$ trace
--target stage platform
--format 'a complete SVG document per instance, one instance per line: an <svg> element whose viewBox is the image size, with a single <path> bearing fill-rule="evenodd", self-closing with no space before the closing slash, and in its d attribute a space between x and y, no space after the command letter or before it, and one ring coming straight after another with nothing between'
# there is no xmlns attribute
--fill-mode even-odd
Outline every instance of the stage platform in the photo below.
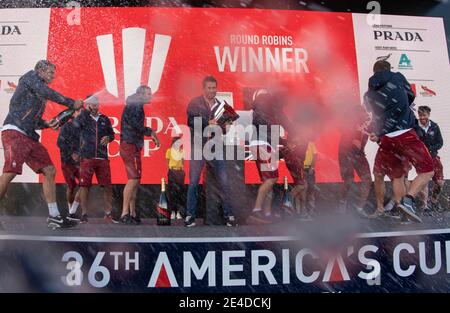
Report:
<svg viewBox="0 0 450 313"><path fill-rule="evenodd" d="M448 282L450 278L450 214L447 212L434 217L424 217L423 223L401 224L395 219L370 220L349 216L325 216L310 222L293 219L269 225L242 225L234 227L204 225L201 219L197 220L198 226L190 228L184 227L182 220L177 220L170 226L157 226L155 219L145 219L139 226L106 223L102 218L91 218L88 223L69 229L48 230L45 217L0 216L0 292L205 292L209 293L258 292L308 292L449 292Z"/></svg>
<svg viewBox="0 0 450 313"><path fill-rule="evenodd" d="M270 224L260 225L249 224L236 226L232 228L218 225L204 225L203 219L197 219L195 227L184 227L183 220L176 220L169 226L156 226L156 219L142 219L142 225L128 225L107 223L101 218L90 218L88 223L80 224L73 228L52 230L47 227L45 217L0 216L0 239L15 235L32 236L85 237L100 238L128 238L133 241L148 238L158 238L165 242L179 238L211 238L262 237L278 237L302 234L307 236L307 231L316 232L317 228L331 220L345 222L346 225L351 224L355 233L360 235L367 234L398 232L430 231L450 228L450 211L431 217L423 217L423 223L400 224L398 220L388 218L372 220L352 217L334 216L322 217L312 221L302 221L295 219Z"/></svg>

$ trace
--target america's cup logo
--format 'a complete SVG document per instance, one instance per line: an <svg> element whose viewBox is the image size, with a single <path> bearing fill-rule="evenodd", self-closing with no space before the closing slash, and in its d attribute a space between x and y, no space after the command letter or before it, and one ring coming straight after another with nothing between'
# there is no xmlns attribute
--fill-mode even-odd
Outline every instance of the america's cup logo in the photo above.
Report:
<svg viewBox="0 0 450 313"><path fill-rule="evenodd" d="M152 89L152 93L156 93L159 87L171 41L171 36L159 34L155 34L153 47L151 53L150 69L144 69L144 59L146 36L146 29L142 28L124 28L122 32L123 62L123 76L125 98L134 93L138 87L142 84L141 79L144 70L149 70L149 78L146 84ZM115 55L113 38L113 34L104 34L96 37L98 49L106 88L108 92L116 97L120 96L117 76Z"/></svg>

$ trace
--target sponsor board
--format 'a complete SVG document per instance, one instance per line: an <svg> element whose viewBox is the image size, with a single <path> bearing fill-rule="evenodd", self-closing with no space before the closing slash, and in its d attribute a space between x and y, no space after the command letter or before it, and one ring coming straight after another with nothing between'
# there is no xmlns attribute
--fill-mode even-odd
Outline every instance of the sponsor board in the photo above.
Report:
<svg viewBox="0 0 450 313"><path fill-rule="evenodd" d="M356 240L337 250L319 250L308 247L302 240L288 237L181 238L129 238L53 237L27 239L23 236L2 236L2 269L8 268L13 269L26 259L28 265L22 271L27 284L43 284L46 291L81 291L116 292L131 291L156 292L351 292L447 292L450 272L450 230L441 230L362 234ZM17 272L9 270L10 275Z"/></svg>
<svg viewBox="0 0 450 313"><path fill-rule="evenodd" d="M442 18L381 15L380 24L372 25L367 22L367 15L362 14L236 9L134 8L81 8L80 20L69 24L71 9L1 9L0 43L9 45L2 52L2 84L0 95L0 119L4 120L13 90L6 82L17 83L20 76L34 67L37 60L47 58L57 65L56 79L50 86L71 98L83 98L94 93L100 98L102 112L110 117L117 139L109 145L109 150L114 184L126 183L126 175L119 154L120 119L125 100L141 83L151 87L156 97L146 109L146 124L156 130L162 145L156 148L150 140L145 140L143 158L143 184L156 184L166 175L165 152L169 145L172 133L185 129L187 103L201 92L201 79L206 75L214 75L219 81L219 91L243 117L251 108L249 90L264 89L269 82L281 80L293 85L300 99L317 98L315 105L325 110L324 116L329 116L338 107L344 111L346 106L361 102L376 58L385 58L413 84L417 87L416 105L429 105L432 109L432 118L442 125L448 124L449 107L444 104L450 95L447 87L450 81L447 50ZM315 143L319 152L316 169L317 182L341 182L338 166L337 153L340 134L328 121L318 119L315 124L324 126ZM52 130L44 130L42 134L42 143L47 147L56 167L60 168L59 152L55 144L58 133ZM245 168L245 183L260 183L259 176L254 162L247 162ZM39 177L26 167L24 175L17 177L18 181L37 182ZM62 110L61 106L49 102L44 118L52 117ZM444 146L440 153L444 163L450 163L450 146ZM366 149L371 166L377 146L369 142ZM280 162L280 178L285 175L291 178L283 162ZM444 138L450 137L449 128L441 127ZM63 175L59 170L55 181L63 183ZM205 30L215 29L214 35L205 36ZM444 167L444 176L450 176L450 168ZM262 19L267 20L264 24L254 22Z"/></svg>
<svg viewBox="0 0 450 313"><path fill-rule="evenodd" d="M408 80L416 96L414 109L423 104L432 108L431 119L440 125L443 137L446 138L450 136L450 129L446 126L450 124L450 108L444 104L450 95L450 91L446 87L450 82L450 71L441 71L442 67L449 68L447 48L442 18L434 18L407 16L381 15L379 24L370 24L367 20L367 14L353 14L353 19L358 65L359 84L362 97L367 88L367 81L373 73L371 68L376 60L385 60L390 63L393 71L401 72ZM366 153L371 167L373 167L375 155L378 147L375 143L369 142L366 147ZM450 161L450 147L444 145L438 154L449 163ZM444 176L448 177L450 173L450 168L444 166ZM409 177L413 178L416 170L412 170Z"/></svg>
<svg viewBox="0 0 450 313"><path fill-rule="evenodd" d="M13 95L19 79L24 74L33 68L38 60L47 58L48 39L50 16L51 9L0 9L0 43L1 49L0 64L1 68L0 75L1 84L0 89L0 126L2 126L8 112L10 99ZM22 175L18 175L12 182L38 183L38 175L31 170L28 166L24 166ZM2 144L0 142L0 164L4 164L4 156Z"/></svg>

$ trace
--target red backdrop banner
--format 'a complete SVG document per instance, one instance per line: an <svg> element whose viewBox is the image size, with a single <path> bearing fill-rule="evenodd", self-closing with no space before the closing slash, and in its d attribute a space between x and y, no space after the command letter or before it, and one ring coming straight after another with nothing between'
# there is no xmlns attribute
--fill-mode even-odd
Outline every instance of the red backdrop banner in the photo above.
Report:
<svg viewBox="0 0 450 313"><path fill-rule="evenodd" d="M244 91L248 88L264 87L268 81L279 80L288 81L300 100L314 98L314 105L321 108L322 115L317 121L322 128L315 141L318 153L317 168L317 182L335 182L340 180L337 158L337 147L340 135L335 118L345 106L359 104L359 89L352 18L352 14L297 11L286 11L235 9L128 8L82 8L80 25L70 25L67 21L68 9L52 9L51 14L48 50L48 59L57 65L56 79L51 86L63 94L76 98L85 98L90 94L96 93L100 100L100 111L110 117L117 132L116 136L117 142L110 143L110 155L113 183L126 183L126 176L124 166L118 154L120 119L126 97L138 82L151 85L156 90L154 99L145 109L149 125L157 130L161 143L161 148L154 151L151 144L147 145L143 161L142 184L158 184L167 172L165 153L171 141L171 132L175 124L186 124L186 108L190 99L201 94L201 80L206 75L213 75L218 79L218 91L231 93L235 110L248 110L244 103ZM59 153L56 143L57 132L45 129L41 141L47 146L56 166L60 166ZM258 183L259 179L254 162L247 162L245 174L247 183ZM45 117L53 116L63 108L50 102ZM281 164L280 176L288 175L285 166ZM62 172L58 171L57 182L63 182Z"/></svg>

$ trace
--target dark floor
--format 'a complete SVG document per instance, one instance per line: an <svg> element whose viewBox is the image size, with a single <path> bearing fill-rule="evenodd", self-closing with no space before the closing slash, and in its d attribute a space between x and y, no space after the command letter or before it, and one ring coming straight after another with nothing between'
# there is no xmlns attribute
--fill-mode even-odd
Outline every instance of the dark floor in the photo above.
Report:
<svg viewBox="0 0 450 313"><path fill-rule="evenodd" d="M197 219L197 227L185 228L182 220L177 220L170 226L158 226L155 219L144 219L141 225L108 224L102 218L91 218L87 224L81 224L74 228L53 230L47 228L45 218L35 217L0 216L0 239L5 239L9 235L53 236L84 237L161 238L206 238L259 237L306 236L312 233L340 232L344 231L353 233L355 235L361 234L364 236L376 233L406 231L406 232L450 228L450 211L433 217L423 217L423 223L400 224L398 220L390 219L369 220L348 216L327 216L308 222L297 220L292 220L266 225L240 225L234 228L222 226L204 225L202 219ZM383 233L375 235L383 238Z"/></svg>

